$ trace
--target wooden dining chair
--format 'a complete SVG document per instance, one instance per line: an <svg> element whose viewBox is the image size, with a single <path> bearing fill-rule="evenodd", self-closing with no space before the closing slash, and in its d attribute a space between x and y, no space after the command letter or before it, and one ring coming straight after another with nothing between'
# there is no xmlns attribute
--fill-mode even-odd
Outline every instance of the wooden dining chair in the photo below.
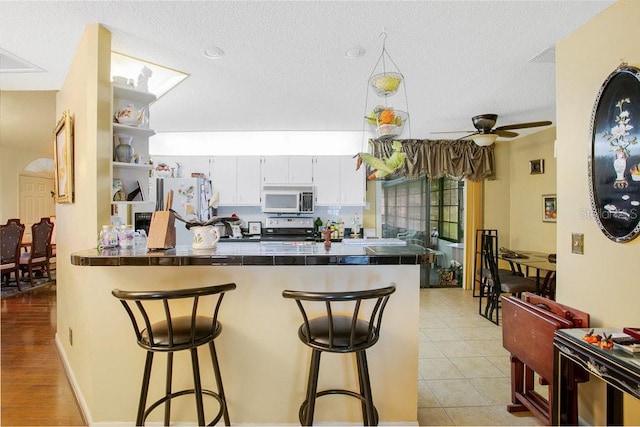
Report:
<svg viewBox="0 0 640 427"><path fill-rule="evenodd" d="M30 284L34 286L34 269L42 270L46 271L48 279L51 280L50 265L50 245L53 228L53 225L48 217L43 217L39 222L32 224L32 242L29 251L25 252L20 255L20 268L23 274L28 271Z"/></svg>
<svg viewBox="0 0 640 427"><path fill-rule="evenodd" d="M48 217L53 225L52 234L49 247L50 267L51 271L56 269L56 260L57 262L56 255L57 254L56 247L56 215Z"/></svg>
<svg viewBox="0 0 640 427"><path fill-rule="evenodd" d="M3 283L6 277L7 284L13 271L18 289L20 290L20 279L19 275L20 267L20 255L21 243L25 228L25 225L21 223L19 219L9 219L7 224L0 225L0 260L1 272Z"/></svg>

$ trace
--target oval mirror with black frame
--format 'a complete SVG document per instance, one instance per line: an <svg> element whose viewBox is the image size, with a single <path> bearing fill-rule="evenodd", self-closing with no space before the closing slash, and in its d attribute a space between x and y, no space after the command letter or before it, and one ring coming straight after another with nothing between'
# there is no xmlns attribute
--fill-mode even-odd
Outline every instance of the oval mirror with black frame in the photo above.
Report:
<svg viewBox="0 0 640 427"><path fill-rule="evenodd" d="M590 196L592 209L599 227L608 238L616 242L626 242L635 238L640 231L640 142L638 138L640 131L640 69L623 63L607 77L597 96L592 113L591 130L592 137L589 164Z"/></svg>

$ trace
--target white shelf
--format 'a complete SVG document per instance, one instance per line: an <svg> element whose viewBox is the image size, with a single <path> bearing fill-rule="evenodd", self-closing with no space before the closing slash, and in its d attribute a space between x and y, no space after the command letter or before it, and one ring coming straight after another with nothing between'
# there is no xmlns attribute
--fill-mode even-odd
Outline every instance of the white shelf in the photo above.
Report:
<svg viewBox="0 0 640 427"><path fill-rule="evenodd" d="M113 161L112 163L113 167L124 168L135 169L139 169L150 170L154 168L154 165L144 164L129 163Z"/></svg>
<svg viewBox="0 0 640 427"><path fill-rule="evenodd" d="M130 205L145 204L154 203L156 202L144 200L146 201L135 200L137 201L112 201L111 204L117 204Z"/></svg>
<svg viewBox="0 0 640 427"><path fill-rule="evenodd" d="M129 193L140 187L144 194L148 193L150 174L154 167L153 165L124 162L111 161L111 178L120 180L125 193ZM112 84L112 114L119 109L129 104L135 104L137 108L141 108L148 112L149 104L157 99L154 94L140 91L128 86ZM116 145L119 134L131 137L131 144L136 152L141 156L141 160L147 160L149 155L148 150L149 138L157 133L146 126L134 126L113 122L112 131ZM126 205L140 205L148 202L147 200L143 201L138 198L133 201L109 201L113 205L119 204Z"/></svg>
<svg viewBox="0 0 640 427"><path fill-rule="evenodd" d="M134 136L142 136L149 137L154 135L157 133L151 129L132 126L117 123L113 122L113 134L120 134Z"/></svg>
<svg viewBox="0 0 640 427"><path fill-rule="evenodd" d="M115 97L129 100L143 104L150 104L154 102L157 98L155 94L147 92L140 91L130 87L112 83L114 93Z"/></svg>

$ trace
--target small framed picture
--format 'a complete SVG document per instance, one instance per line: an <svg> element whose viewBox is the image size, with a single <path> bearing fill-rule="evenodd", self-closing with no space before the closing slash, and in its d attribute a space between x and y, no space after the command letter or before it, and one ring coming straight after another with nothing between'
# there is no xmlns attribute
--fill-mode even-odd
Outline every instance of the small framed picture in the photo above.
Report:
<svg viewBox="0 0 640 427"><path fill-rule="evenodd" d="M251 235L260 235L261 233L261 222L259 221L249 221L248 224L248 234Z"/></svg>
<svg viewBox="0 0 640 427"><path fill-rule="evenodd" d="M543 222L556 222L557 216L557 199L555 194L550 195L542 195L543 211Z"/></svg>
<svg viewBox="0 0 640 427"><path fill-rule="evenodd" d="M529 161L530 173L531 174L543 174L544 172L544 159L535 159L537 160L533 160Z"/></svg>

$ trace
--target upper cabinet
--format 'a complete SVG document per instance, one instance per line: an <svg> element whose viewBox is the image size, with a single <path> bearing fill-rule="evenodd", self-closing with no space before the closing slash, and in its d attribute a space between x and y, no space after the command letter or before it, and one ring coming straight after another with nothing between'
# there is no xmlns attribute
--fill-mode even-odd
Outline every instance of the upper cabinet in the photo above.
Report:
<svg viewBox="0 0 640 427"><path fill-rule="evenodd" d="M313 171L314 182L316 193L316 204L320 206L326 205L331 206L364 206L366 203L365 166L356 171L356 161L350 156L320 156L314 158Z"/></svg>
<svg viewBox="0 0 640 427"><path fill-rule="evenodd" d="M220 206L256 206L260 205L261 188L261 158L258 156L215 156L209 159L210 165L210 174L214 192L218 192Z"/></svg>
<svg viewBox="0 0 640 427"><path fill-rule="evenodd" d="M111 194L113 203L139 203L148 199L149 177L152 168L149 164L149 138L156 134L148 125L148 113L150 104L156 100L156 96L147 92L143 92L127 86L113 83L112 88L112 133L113 139L112 174L113 189Z"/></svg>
<svg viewBox="0 0 640 427"><path fill-rule="evenodd" d="M313 157L309 156L266 156L262 158L261 172L263 184L281 184L285 183L308 184L313 181Z"/></svg>
<svg viewBox="0 0 640 427"><path fill-rule="evenodd" d="M351 156L340 156L340 181L341 179L340 205L366 206L366 180L365 175L366 167L364 164L356 171L356 160Z"/></svg>
<svg viewBox="0 0 640 427"><path fill-rule="evenodd" d="M258 156L237 156L237 185L236 189L237 197L237 205L260 205L261 201L261 158Z"/></svg>
<svg viewBox="0 0 640 427"><path fill-rule="evenodd" d="M340 202L340 189L341 185L340 174L340 156L321 156L313 159L313 168L314 182L316 197L316 205L338 206Z"/></svg>
<svg viewBox="0 0 640 427"><path fill-rule="evenodd" d="M355 171L356 160L348 156L214 156L209 158L209 175L212 181L213 191L218 193L219 206L261 206L261 191L265 184L314 184L316 195L316 206L364 206L366 202L365 197L365 166ZM174 157L171 162L186 161L182 158Z"/></svg>

